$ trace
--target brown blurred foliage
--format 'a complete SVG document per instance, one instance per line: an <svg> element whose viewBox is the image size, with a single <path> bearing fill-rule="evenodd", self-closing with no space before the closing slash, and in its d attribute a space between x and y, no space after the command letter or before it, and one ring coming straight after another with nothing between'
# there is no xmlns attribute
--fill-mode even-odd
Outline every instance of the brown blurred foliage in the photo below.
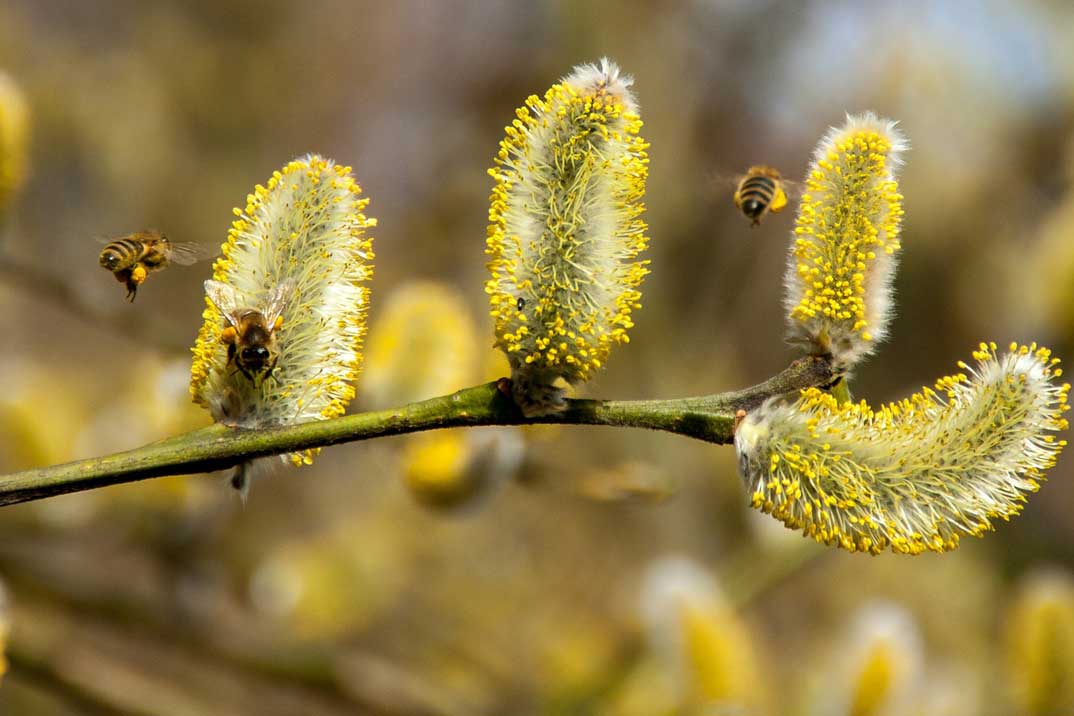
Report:
<svg viewBox="0 0 1074 716"><path fill-rule="evenodd" d="M819 135L845 113L870 109L899 120L912 145L901 183L907 213L893 339L855 377L855 395L893 399L949 371L979 340L1041 342L1074 360L1074 9L1062 2L982 2L970 16L950 4L700 0L648 3L343 2L10 0L0 5L0 67L20 84L32 111L29 179L0 229L0 250L54 278L106 320L92 321L24 285L0 283L0 467L5 471L128 448L208 421L187 403L184 346L199 326L206 264L154 274L132 306L96 261L94 237L156 227L178 240L218 245L248 191L293 156L312 150L353 166L378 220L371 324L396 288L413 278L435 280L459 293L467 321L485 326L484 245L491 156L516 107L582 62L609 55L635 76L652 163L647 202L652 264L632 341L583 392L618 399L698 395L760 382L794 357L782 343L781 281L793 211L770 217L755 230L734 210L724 178L760 162L799 176ZM812 713L809 694L843 674L826 655L856 610L874 599L897 604L914 618L929 665L963 685L937 714L1004 714L1003 609L1018 577L1039 562L1074 568L1074 463L1065 457L1019 519L953 554L912 558L826 553L747 511L732 451L667 435L577 427L510 433L526 443L495 491L467 508L439 512L415 501L406 488L406 440L394 439L327 449L312 467L261 477L244 509L220 477L167 478L0 510L0 572L9 593L8 671L0 687L0 712L16 714L630 714L633 693L662 694L645 679L660 671L637 609L641 578L651 561L674 551L715 573L759 650L772 657L762 700L787 713ZM475 381L486 375L491 333L482 327L470 358ZM683 713L668 684L659 712Z"/></svg>

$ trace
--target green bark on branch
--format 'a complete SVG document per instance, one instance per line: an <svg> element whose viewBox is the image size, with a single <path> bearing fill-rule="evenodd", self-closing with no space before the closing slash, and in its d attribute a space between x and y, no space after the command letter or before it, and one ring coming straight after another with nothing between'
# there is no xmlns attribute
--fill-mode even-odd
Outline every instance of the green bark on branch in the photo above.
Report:
<svg viewBox="0 0 1074 716"><path fill-rule="evenodd" d="M124 452L0 476L0 505L14 504L69 493L157 477L214 471L231 467L254 458L343 443L441 428L548 423L635 427L666 431L718 444L732 443L736 411L753 409L767 398L830 383L833 377L829 362L820 356L799 359L778 375L746 390L682 399L635 401L569 400L565 412L537 418L525 418L511 401L505 379L393 409L349 415L334 419L274 428L247 430L215 425Z"/></svg>

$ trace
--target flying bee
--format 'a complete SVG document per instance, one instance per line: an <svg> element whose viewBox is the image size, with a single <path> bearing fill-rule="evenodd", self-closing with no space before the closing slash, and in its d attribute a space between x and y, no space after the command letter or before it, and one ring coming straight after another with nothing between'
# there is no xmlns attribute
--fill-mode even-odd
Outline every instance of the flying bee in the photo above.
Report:
<svg viewBox="0 0 1074 716"><path fill-rule="evenodd" d="M207 253L200 245L188 242L172 242L162 232L152 230L133 233L119 238L102 240L106 245L99 255L99 264L115 276L116 280L126 285L128 301L133 302L138 288L146 279L149 273L162 270L171 264L190 265L206 257Z"/></svg>
<svg viewBox="0 0 1074 716"><path fill-rule="evenodd" d="M227 346L227 364L232 365L248 379L253 382L258 376L262 380L271 376L279 357L275 333L283 326L283 310L294 289L294 280L288 280L272 289L267 295L261 308L253 308L245 305L233 287L214 280L206 280L205 285L206 295L224 316L228 324L221 332L220 341Z"/></svg>
<svg viewBox="0 0 1074 716"><path fill-rule="evenodd" d="M783 209L788 202L788 183L775 168L759 165L750 167L744 175L740 177L733 198L736 207L752 222L752 226L757 226L768 212L777 213Z"/></svg>

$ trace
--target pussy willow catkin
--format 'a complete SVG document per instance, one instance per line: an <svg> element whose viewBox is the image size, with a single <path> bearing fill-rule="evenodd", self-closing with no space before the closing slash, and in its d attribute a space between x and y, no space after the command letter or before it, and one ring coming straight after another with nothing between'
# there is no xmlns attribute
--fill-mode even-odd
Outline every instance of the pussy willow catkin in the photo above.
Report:
<svg viewBox="0 0 1074 716"><path fill-rule="evenodd" d="M831 355L836 371L847 371L874 350L877 342L885 337L893 310L891 285L900 248L899 229L903 213L895 175L908 144L892 122L869 113L849 117L842 127L831 129L817 145L802 195L785 277L789 340L815 355Z"/></svg>
<svg viewBox="0 0 1074 716"><path fill-rule="evenodd" d="M560 378L570 383L583 382L605 363L613 345L627 342L633 311L641 307L639 287L649 262L637 258L647 245L646 224L641 218L648 160L630 77L621 75L618 67L604 58L599 65L581 65L540 97L530 96L507 130L490 173L496 182L490 200L487 247L491 277L487 283L498 346L506 352L511 366L514 398L524 413L533 417L563 408L563 390L553 384Z"/></svg>
<svg viewBox="0 0 1074 716"><path fill-rule="evenodd" d="M772 400L745 417L734 435L741 473L755 506L821 542L874 553L887 549L910 554L954 549L963 535L981 536L996 518L1007 519L1020 511L1027 493L1034 492L1066 442L1053 434L1065 428L1069 384L1059 384L1060 368L1048 349L1011 344L1009 352L999 356L995 345L980 344L974 367L959 363L964 372L945 378L907 399L873 410L863 402L839 405L834 397L818 389L806 390L793 405Z"/></svg>
<svg viewBox="0 0 1074 716"><path fill-rule="evenodd" d="M372 241L365 231L376 223L362 213L369 200L360 198L361 190L347 168L314 154L291 161L249 196L244 210L235 209L236 218L213 269L213 279L233 289L240 308L263 311L281 286L290 287L279 313L282 323L274 333L276 360L270 373L242 372L222 341L229 324L220 307L207 298L203 324L193 351L191 390L194 401L209 409L215 421L245 427L262 427L325 419L342 415L355 393L353 382L359 372L369 290L363 284L372 276ZM284 456L295 464L310 463L314 450Z"/></svg>

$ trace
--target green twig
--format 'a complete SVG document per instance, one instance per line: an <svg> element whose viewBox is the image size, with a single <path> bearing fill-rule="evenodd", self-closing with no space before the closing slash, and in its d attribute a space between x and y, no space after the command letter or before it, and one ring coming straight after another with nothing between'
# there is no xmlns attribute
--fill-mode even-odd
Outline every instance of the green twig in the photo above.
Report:
<svg viewBox="0 0 1074 716"><path fill-rule="evenodd" d="M525 418L510 400L504 379L398 408L284 427L246 430L217 425L173 437L125 452L48 467L32 469L0 477L0 506L68 493L163 476L215 471L234 466L250 459L354 441L441 428L542 423L580 424L646 428L671 432L719 444L732 443L736 410L750 410L768 398L831 382L830 363L816 356L800 359L778 375L752 388L709 396L668 400L636 401L570 400L564 413L537 418Z"/></svg>

